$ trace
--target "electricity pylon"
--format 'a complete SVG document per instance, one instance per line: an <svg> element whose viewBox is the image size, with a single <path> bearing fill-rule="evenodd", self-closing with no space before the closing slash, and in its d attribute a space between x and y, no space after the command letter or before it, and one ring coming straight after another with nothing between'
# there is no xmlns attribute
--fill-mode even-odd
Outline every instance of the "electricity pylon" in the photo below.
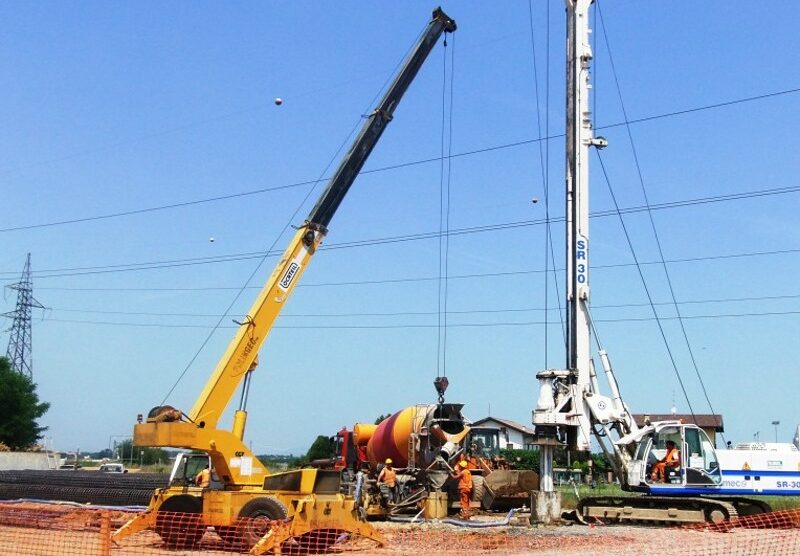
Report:
<svg viewBox="0 0 800 556"><path fill-rule="evenodd" d="M45 308L32 296L32 287L30 253L28 253L26 263L20 281L7 287L18 292L17 297L16 310L2 315L12 319L9 342L6 355L14 369L32 379L33 370L32 365L32 334L31 317L33 308Z"/></svg>

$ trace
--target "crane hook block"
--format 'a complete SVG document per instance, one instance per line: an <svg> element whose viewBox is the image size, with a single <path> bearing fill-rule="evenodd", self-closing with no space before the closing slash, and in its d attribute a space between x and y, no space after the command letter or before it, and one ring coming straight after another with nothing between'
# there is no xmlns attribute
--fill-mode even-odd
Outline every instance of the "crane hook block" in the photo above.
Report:
<svg viewBox="0 0 800 556"><path fill-rule="evenodd" d="M439 396L439 402L443 404L444 398L444 394L449 384L449 382L446 376L437 377L434 381L434 385Z"/></svg>

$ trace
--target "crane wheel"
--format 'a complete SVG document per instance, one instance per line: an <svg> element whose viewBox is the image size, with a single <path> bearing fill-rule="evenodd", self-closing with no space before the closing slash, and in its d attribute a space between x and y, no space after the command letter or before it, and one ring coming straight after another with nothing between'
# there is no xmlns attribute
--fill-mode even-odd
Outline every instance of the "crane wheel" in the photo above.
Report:
<svg viewBox="0 0 800 556"><path fill-rule="evenodd" d="M205 532L205 528L202 524L202 501L196 497L184 495L180 495L169 498L162 503L157 512L155 530L168 548L192 548L196 546Z"/></svg>
<svg viewBox="0 0 800 556"><path fill-rule="evenodd" d="M261 497L249 501L242 508L239 514L239 522L237 526L237 537L240 542L248 547L252 547L272 529L271 521L281 521L287 519L288 514L286 506L277 499L269 497Z"/></svg>

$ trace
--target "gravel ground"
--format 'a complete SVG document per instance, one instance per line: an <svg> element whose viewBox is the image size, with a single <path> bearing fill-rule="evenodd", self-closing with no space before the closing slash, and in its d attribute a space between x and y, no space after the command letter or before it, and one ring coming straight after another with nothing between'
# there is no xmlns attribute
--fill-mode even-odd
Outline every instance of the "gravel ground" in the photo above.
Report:
<svg viewBox="0 0 800 556"><path fill-rule="evenodd" d="M681 555L791 555L800 554L800 529L751 529L737 528L724 532L632 525L585 526L581 525L543 526L536 527L510 526L475 529L440 523L404 523L378 522L374 526L386 537L387 545L378 549L372 541L362 540L334 544L327 551L314 553L399 556L424 554L453 555L520 556L530 554L549 556L646 554L659 551L666 544L680 548ZM207 531L197 550L169 550L162 548L160 538L154 532L142 532L127 540L119 547L104 543L100 530L101 512L95 509L45 504L18 504L0 507L0 554L37 555L57 554L72 556L97 555L122 556L147 555L229 555L233 553L212 530ZM131 514L123 512L111 512L112 529L120 526ZM498 520L503 517L476 517L475 522Z"/></svg>

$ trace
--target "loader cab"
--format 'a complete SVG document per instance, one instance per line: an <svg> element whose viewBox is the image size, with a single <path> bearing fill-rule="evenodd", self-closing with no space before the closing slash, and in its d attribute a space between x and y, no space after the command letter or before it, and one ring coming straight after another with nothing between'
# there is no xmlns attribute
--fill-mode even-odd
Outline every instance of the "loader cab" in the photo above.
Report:
<svg viewBox="0 0 800 556"><path fill-rule="evenodd" d="M696 426L677 422L675 423L650 425L644 429L633 459L632 466L639 486L644 487L636 490L658 491L664 493L670 490L691 488L698 489L718 487L722 479L718 460L713 445L704 431ZM668 451L673 444L678 453L670 461L665 461Z"/></svg>
<svg viewBox="0 0 800 556"><path fill-rule="evenodd" d="M471 454L477 457L490 458L499 456L500 450L499 429L491 427L471 427L466 445L468 450L476 452Z"/></svg>

